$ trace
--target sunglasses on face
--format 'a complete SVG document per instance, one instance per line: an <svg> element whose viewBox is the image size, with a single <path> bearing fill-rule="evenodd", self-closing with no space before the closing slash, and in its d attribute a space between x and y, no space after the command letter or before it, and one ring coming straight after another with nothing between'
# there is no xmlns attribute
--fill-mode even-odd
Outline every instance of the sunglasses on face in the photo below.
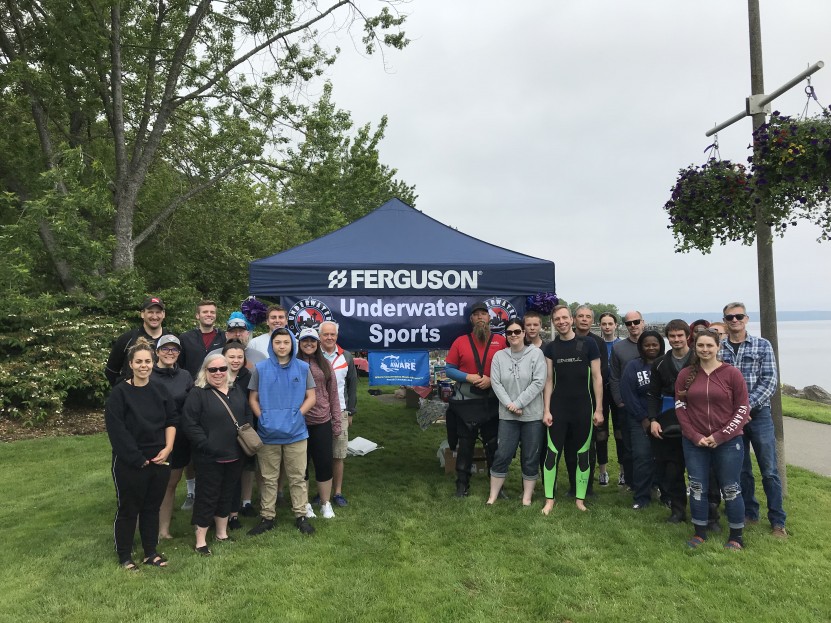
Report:
<svg viewBox="0 0 831 623"><path fill-rule="evenodd" d="M641 324L642 320L643 319L636 319L632 320L624 321L624 323L627 327L632 326L637 326Z"/></svg>
<svg viewBox="0 0 831 623"><path fill-rule="evenodd" d="M221 366L217 367L209 367L205 369L210 373L214 373L221 372L223 373L228 371L228 366Z"/></svg>
<svg viewBox="0 0 831 623"><path fill-rule="evenodd" d="M523 330L521 329L517 329L513 330L506 330L505 332L506 336L517 336L522 334Z"/></svg>
<svg viewBox="0 0 831 623"><path fill-rule="evenodd" d="M726 314L724 317L726 321L731 321L736 320L741 321L745 319L746 318L746 314Z"/></svg>

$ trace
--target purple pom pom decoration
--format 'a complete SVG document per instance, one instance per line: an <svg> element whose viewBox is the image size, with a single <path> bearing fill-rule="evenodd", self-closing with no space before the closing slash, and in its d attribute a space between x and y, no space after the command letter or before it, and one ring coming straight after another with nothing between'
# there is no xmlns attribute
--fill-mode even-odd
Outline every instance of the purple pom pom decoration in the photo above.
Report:
<svg viewBox="0 0 831 623"><path fill-rule="evenodd" d="M546 292L544 293L539 293L527 297L526 302L526 310L533 310L543 315L550 315L554 308L560 301L554 292Z"/></svg>
<svg viewBox="0 0 831 623"><path fill-rule="evenodd" d="M249 296L246 300L242 302L240 308L243 314L252 325L258 325L264 322L267 317L267 306L253 296Z"/></svg>

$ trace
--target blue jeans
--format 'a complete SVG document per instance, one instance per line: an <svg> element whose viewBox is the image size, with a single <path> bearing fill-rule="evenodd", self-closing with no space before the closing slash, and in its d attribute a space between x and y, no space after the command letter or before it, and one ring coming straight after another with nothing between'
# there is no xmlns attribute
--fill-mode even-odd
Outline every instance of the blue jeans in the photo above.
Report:
<svg viewBox="0 0 831 623"><path fill-rule="evenodd" d="M633 499L636 504L647 507L651 500L651 489L654 476L654 457L649 434L644 431L641 423L627 413L626 423L630 445L632 466L632 472L625 472L626 483L633 488Z"/></svg>
<svg viewBox="0 0 831 623"><path fill-rule="evenodd" d="M751 410L751 421L745 425L743 432L746 442L753 448L761 474L763 487L767 500L768 518L772 526L785 526L786 514L783 508L782 486L778 472L776 446L773 423L769 406L755 408ZM745 454L741 478L741 484L747 517L754 520L759 520L760 505L755 495L755 483L749 449Z"/></svg>
<svg viewBox="0 0 831 623"><path fill-rule="evenodd" d="M524 480L537 480L539 476L540 454L542 446L544 427L541 421L533 421L525 422L499 419L498 444L493 464L491 470L491 475L500 478L506 477L509 466L516 453L517 447L521 446L520 458L522 475Z"/></svg>
<svg viewBox="0 0 831 623"><path fill-rule="evenodd" d="M689 477L691 521L694 525L707 526L709 513L708 490L711 470L715 470L724 500L725 510L730 528L744 528L745 508L740 482L744 457L744 444L742 436L738 436L714 448L701 447L694 444L686 437L682 439L685 461Z"/></svg>

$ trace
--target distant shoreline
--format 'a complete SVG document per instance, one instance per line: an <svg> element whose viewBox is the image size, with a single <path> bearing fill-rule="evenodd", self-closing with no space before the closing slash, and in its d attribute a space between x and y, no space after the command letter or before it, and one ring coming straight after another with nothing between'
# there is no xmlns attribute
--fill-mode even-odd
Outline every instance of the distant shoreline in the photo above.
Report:
<svg viewBox="0 0 831 623"><path fill-rule="evenodd" d="M644 312L643 316L646 321L652 323L664 323L670 320L677 318L690 322L701 318L713 321L722 317L722 312L720 311L700 312ZM813 310L808 311L777 311L777 322L806 321L820 321L831 320L831 311ZM748 314L752 320L759 321L760 315L759 311L749 311Z"/></svg>

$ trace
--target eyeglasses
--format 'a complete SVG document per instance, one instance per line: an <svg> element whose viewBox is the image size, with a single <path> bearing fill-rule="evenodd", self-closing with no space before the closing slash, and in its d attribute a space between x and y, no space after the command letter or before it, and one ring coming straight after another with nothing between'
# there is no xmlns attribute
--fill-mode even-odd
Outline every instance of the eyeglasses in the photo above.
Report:
<svg viewBox="0 0 831 623"><path fill-rule="evenodd" d="M726 321L733 321L734 319L740 321L744 320L747 317L746 314L726 314L724 317Z"/></svg>
<svg viewBox="0 0 831 623"><path fill-rule="evenodd" d="M228 368L228 366L221 366L219 367L209 367L205 369L210 373L225 372L227 372Z"/></svg>
<svg viewBox="0 0 831 623"><path fill-rule="evenodd" d="M506 330L505 333L506 336L517 336L522 334L524 330L520 329L515 329L517 330Z"/></svg>
<svg viewBox="0 0 831 623"><path fill-rule="evenodd" d="M643 319L636 319L632 320L624 321L624 323L627 327L632 326L637 326L641 324L642 320Z"/></svg>
<svg viewBox="0 0 831 623"><path fill-rule="evenodd" d="M171 347L163 347L159 349L159 352L167 354L177 354L181 351L180 350L179 348Z"/></svg>

